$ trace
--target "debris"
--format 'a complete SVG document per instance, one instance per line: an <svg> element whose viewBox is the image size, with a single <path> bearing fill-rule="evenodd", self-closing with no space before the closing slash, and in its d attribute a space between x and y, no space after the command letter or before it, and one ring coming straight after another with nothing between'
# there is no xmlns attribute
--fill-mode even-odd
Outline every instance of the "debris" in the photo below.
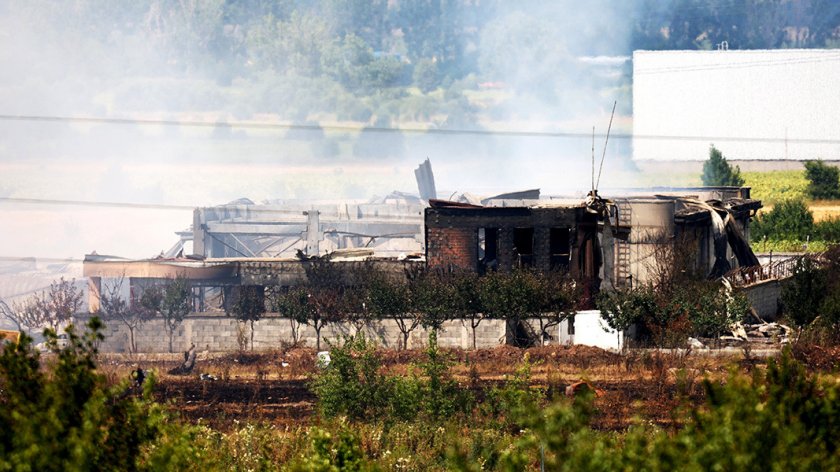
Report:
<svg viewBox="0 0 840 472"><path fill-rule="evenodd" d="M215 375L206 373L200 373L199 378L203 381L216 381L219 379Z"/></svg>
<svg viewBox="0 0 840 472"><path fill-rule="evenodd" d="M321 351L317 353L317 362L318 367L324 368L328 366L331 360L329 351Z"/></svg>
<svg viewBox="0 0 840 472"><path fill-rule="evenodd" d="M141 389L144 382L146 376L145 371L136 364L134 364L135 369L130 372L130 378L132 383L132 387Z"/></svg>
<svg viewBox="0 0 840 472"><path fill-rule="evenodd" d="M688 341L688 345L693 349L705 349L706 347L707 346L697 339L689 336Z"/></svg>
<svg viewBox="0 0 840 472"><path fill-rule="evenodd" d="M588 392L592 392L597 398L603 395L603 391L595 388L589 383L585 381L581 380L570 385L566 387L565 392L566 397L574 397L581 394L584 394Z"/></svg>
<svg viewBox="0 0 840 472"><path fill-rule="evenodd" d="M281 362L281 367L286 368L290 366L290 364L284 360L282 361Z"/></svg>
<svg viewBox="0 0 840 472"><path fill-rule="evenodd" d="M736 322L731 325L732 336L740 340L747 340L748 338L746 330L741 322ZM722 340L725 337L721 337Z"/></svg>
<svg viewBox="0 0 840 472"><path fill-rule="evenodd" d="M195 365L196 357L196 351L195 346L196 345L192 344L189 350L184 353L184 362L179 366L169 371L169 375L185 375L190 373L193 369Z"/></svg>
<svg viewBox="0 0 840 472"><path fill-rule="evenodd" d="M742 344L747 341L746 336L742 338L734 336L720 336L719 341L722 343L729 345L733 345L738 346Z"/></svg>

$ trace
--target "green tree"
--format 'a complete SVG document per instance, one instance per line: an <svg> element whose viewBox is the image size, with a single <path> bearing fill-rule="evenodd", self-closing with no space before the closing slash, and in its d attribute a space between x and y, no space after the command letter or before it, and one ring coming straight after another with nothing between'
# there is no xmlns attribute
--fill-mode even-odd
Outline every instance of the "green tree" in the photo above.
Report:
<svg viewBox="0 0 840 472"><path fill-rule="evenodd" d="M140 300L140 305L154 315L162 318L169 342L169 353L174 352L173 340L175 332L192 309L192 291L186 278L181 274L173 279L169 279L162 285L155 285L144 290Z"/></svg>
<svg viewBox="0 0 840 472"><path fill-rule="evenodd" d="M808 193L811 198L820 200L825 199L836 199L840 198L840 168L825 164L822 160L804 162L806 178L809 182L807 189Z"/></svg>
<svg viewBox="0 0 840 472"><path fill-rule="evenodd" d="M312 316L311 312L312 308L309 302L309 294L307 290L301 287L297 287L277 292L272 297L272 310L289 318L292 337L292 344L296 346L299 341L301 325L308 325Z"/></svg>
<svg viewBox="0 0 840 472"><path fill-rule="evenodd" d="M235 287L233 300L230 306L230 311L237 320L244 323L246 322L250 323L250 342L252 352L254 347L254 323L260 320L266 311L265 302L265 287L258 285L250 285L246 286Z"/></svg>
<svg viewBox="0 0 840 472"><path fill-rule="evenodd" d="M548 331L573 316L581 296L580 286L565 272L552 271L552 272L538 274L539 301L540 305L538 320L540 328L540 335L543 343L551 337Z"/></svg>
<svg viewBox="0 0 840 472"><path fill-rule="evenodd" d="M708 186L743 186L744 180L740 174L740 169L738 166L732 167L727 161L721 152L712 145L709 152L709 159L704 164L702 178L703 185Z"/></svg>
<svg viewBox="0 0 840 472"><path fill-rule="evenodd" d="M412 298L415 308L421 313L421 324L425 327L436 331L440 329L445 321L453 318L460 307L459 293L454 283L454 278L451 273L441 270L430 270L422 273L412 286Z"/></svg>
<svg viewBox="0 0 840 472"><path fill-rule="evenodd" d="M330 261L330 256L316 256L302 259L307 277L306 289L307 295L305 303L299 313L308 317L304 322L313 327L316 333L316 349L321 350L321 331L325 325L345 320L348 307L346 296L348 278L340 265Z"/></svg>
<svg viewBox="0 0 840 472"><path fill-rule="evenodd" d="M502 272L491 272L481 278L479 283L478 296L484 315L489 318L506 320L510 326L517 326L524 319L541 314L540 282L538 277L534 272L522 269L518 269L508 273ZM519 339L515 341L530 343L532 339Z"/></svg>
<svg viewBox="0 0 840 472"><path fill-rule="evenodd" d="M769 212L760 214L751 228L751 240L758 241L765 237L769 239L785 239L804 240L813 233L815 228L813 215L804 201L800 199L781 201Z"/></svg>
<svg viewBox="0 0 840 472"><path fill-rule="evenodd" d="M393 319L397 325L402 335L401 349L407 349L410 335L419 325L421 320L416 309L412 311L409 287L405 282L394 280L381 271L374 271L367 284L366 303L368 308L374 316L380 319Z"/></svg>
<svg viewBox="0 0 840 472"><path fill-rule="evenodd" d="M424 93L432 92L439 84L439 73L437 63L430 59L425 58L418 60L414 66L413 75L413 83Z"/></svg>

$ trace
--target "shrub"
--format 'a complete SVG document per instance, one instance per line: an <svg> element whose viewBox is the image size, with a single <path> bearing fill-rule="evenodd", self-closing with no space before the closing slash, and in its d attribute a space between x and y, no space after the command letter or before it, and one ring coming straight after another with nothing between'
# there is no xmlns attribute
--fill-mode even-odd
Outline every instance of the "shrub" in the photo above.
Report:
<svg viewBox="0 0 840 472"><path fill-rule="evenodd" d="M637 328L637 340L644 344L650 343L662 347L672 347L682 345L688 336L716 338L723 334L733 322L740 320L745 316L749 307L749 302L743 295L727 293L718 281L687 280L666 290L644 286L625 291L617 291L600 294L597 303L603 319L613 330L624 331L634 324Z"/></svg>
<svg viewBox="0 0 840 472"><path fill-rule="evenodd" d="M814 227L814 239L829 242L840 242L840 218L831 218L816 223Z"/></svg>
<svg viewBox="0 0 840 472"><path fill-rule="evenodd" d="M386 423L417 420L418 415L436 422L450 418L457 414L468 412L472 407L472 398L468 391L463 390L450 374L451 360L437 347L436 334L432 331L429 338L429 345L426 352L427 360L417 365L420 376L387 376L380 372L382 363L381 358L363 335L347 338L344 344L331 350L331 362L315 380L311 386L318 399L318 407L325 418L344 416L357 421L374 419Z"/></svg>
<svg viewBox="0 0 840 472"><path fill-rule="evenodd" d="M439 420L450 418L457 413L463 413L470 410L472 400L467 392L461 389L450 373L452 362L438 347L436 333L433 329L429 335L429 345L426 351L427 360L419 365L426 378L426 384L422 386L422 401L423 413L433 420Z"/></svg>
<svg viewBox="0 0 840 472"><path fill-rule="evenodd" d="M744 180L741 176L739 166L733 168L727 161L720 151L711 145L709 153L709 159L704 164L702 178L703 185L708 186L740 186L744 184Z"/></svg>
<svg viewBox="0 0 840 472"><path fill-rule="evenodd" d="M769 361L766 373L757 369L751 377L733 372L725 382L704 381L705 405L691 409L684 427L675 433L640 424L622 435L598 433L591 428L592 396L577 397L572 401L565 399L543 408L536 405L518 415L521 433L513 444L504 450L501 461L504 470L693 470L836 470L840 464L836 439L840 431L840 410L836 405L840 390L834 382L821 384L785 351L780 359ZM464 464L465 455L457 445L451 449L453 464Z"/></svg>
<svg viewBox="0 0 840 472"><path fill-rule="evenodd" d="M813 215L804 201L799 199L780 202L770 212L759 215L751 228L751 237L753 241L759 241L765 237L769 239L795 239L804 240L810 235L814 233L814 222Z"/></svg>
<svg viewBox="0 0 840 472"><path fill-rule="evenodd" d="M291 471L324 472L343 471L354 472L371 471L378 470L367 461L359 439L356 434L345 428L341 429L337 434L333 434L323 429L315 427L309 430L307 434L310 438L310 446L303 458L290 467Z"/></svg>
<svg viewBox="0 0 840 472"><path fill-rule="evenodd" d="M835 199L840 198L840 169L826 164L820 160L814 161L806 161L804 164L806 177L809 182L807 189L809 195L815 199Z"/></svg>
<svg viewBox="0 0 840 472"><path fill-rule="evenodd" d="M381 365L381 358L362 333L354 337L347 337L343 344L331 350L329 364L313 382L312 388L318 399L318 405L321 412L327 418L343 415L355 420L382 417L387 410L392 388L388 378L379 372Z"/></svg>
<svg viewBox="0 0 840 472"><path fill-rule="evenodd" d="M794 269L794 273L787 284L783 286L781 296L784 312L789 320L796 326L800 328L810 324L817 316L826 294L828 286L827 274L815 264L813 260L806 257L798 260Z"/></svg>
<svg viewBox="0 0 840 472"><path fill-rule="evenodd" d="M532 365L527 358L517 369L512 377L506 380L503 386L493 388L488 392L486 400L482 407L486 417L497 419L506 430L513 432L520 431L522 417L539 405L539 400L545 396L541 390L532 389L530 385Z"/></svg>
<svg viewBox="0 0 840 472"><path fill-rule="evenodd" d="M153 379L147 380L145 391L139 399L131 395L125 383L108 389L105 377L96 371L96 344L102 340L100 321L96 317L89 322L87 331L79 336L71 326L67 328L68 345L59 351L55 332L48 330L44 332L57 359L43 372L39 367L39 355L32 350L30 337L23 336L19 344L5 346L0 358L0 470L107 470L149 468L167 469L191 454L189 449L171 449L164 445L178 443L185 437L182 428L168 425L162 409L150 400Z"/></svg>

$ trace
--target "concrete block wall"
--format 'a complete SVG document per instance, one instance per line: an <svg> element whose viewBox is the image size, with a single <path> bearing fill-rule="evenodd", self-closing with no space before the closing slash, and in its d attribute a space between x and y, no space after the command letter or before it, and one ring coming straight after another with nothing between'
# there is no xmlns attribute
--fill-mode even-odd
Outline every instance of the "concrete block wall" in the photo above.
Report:
<svg viewBox="0 0 840 472"><path fill-rule="evenodd" d="M173 352L184 352L194 343L199 350L214 352L237 351L242 340L247 340L250 349L250 324L242 324L232 318L211 314L203 313L190 315L176 330L173 337ZM272 315L264 318L254 324L254 348L258 350L276 349L292 344L292 324L288 318ZM146 353L169 353L169 339L162 319L152 319L135 330L135 338L138 351ZM438 345L446 347L472 348L472 331L468 321L452 320L445 322L438 336ZM402 343L402 335L395 319L377 321L362 329L366 336L384 348L399 348ZM476 330L476 345L480 348L494 347L506 343L506 323L502 320L483 320ZM100 345L101 352L128 352L129 340L129 330L119 322L106 323L104 342ZM348 323L326 325L321 331L322 349L328 349L328 343L340 341L342 337L356 333L355 327ZM429 332L419 325L411 334L408 341L409 348L421 348L427 345ZM316 331L311 326L301 325L297 329L299 342L308 347L316 347ZM79 319L76 324L82 324L87 320Z"/></svg>
<svg viewBox="0 0 840 472"><path fill-rule="evenodd" d="M773 279L754 284L740 290L748 299L751 305L762 319L766 321L774 321L778 318L779 312L781 291L785 282Z"/></svg>

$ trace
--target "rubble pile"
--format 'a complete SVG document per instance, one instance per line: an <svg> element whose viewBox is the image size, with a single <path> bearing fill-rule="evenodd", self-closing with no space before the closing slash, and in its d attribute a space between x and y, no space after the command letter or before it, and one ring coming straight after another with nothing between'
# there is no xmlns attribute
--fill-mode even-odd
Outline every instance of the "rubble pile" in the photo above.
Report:
<svg viewBox="0 0 840 472"><path fill-rule="evenodd" d="M732 325L730 334L721 336L717 339L701 339L689 338L688 342L691 348L698 349L716 347L734 347L739 348L749 345L757 347L771 348L788 344L793 334L792 328L781 323L761 321L753 324L737 323Z"/></svg>

